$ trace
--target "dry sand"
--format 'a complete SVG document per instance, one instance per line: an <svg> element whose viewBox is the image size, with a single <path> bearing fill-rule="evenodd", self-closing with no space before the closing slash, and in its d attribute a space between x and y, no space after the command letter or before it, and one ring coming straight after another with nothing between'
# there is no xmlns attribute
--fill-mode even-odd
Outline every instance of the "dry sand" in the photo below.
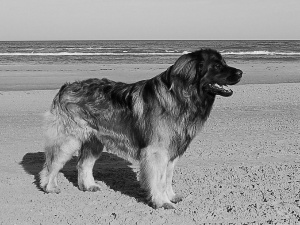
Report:
<svg viewBox="0 0 300 225"><path fill-rule="evenodd" d="M43 164L43 153L42 114L47 111L57 90L29 90L58 88L63 81L95 76L94 72L107 68L112 70L102 70L102 74L113 79L121 74L133 74L121 79L131 82L137 79L137 74L144 74L144 79L157 74L165 69L166 65L131 65L127 66L109 65L82 67L77 74L74 66L69 71L65 71L68 66L61 66L62 76L54 66L49 69L35 67L41 71L32 72L35 66L24 66L19 68L0 67L1 90L15 90L13 91L0 91L0 204L0 224L181 224L221 223L254 224L300 224L300 84L280 82L299 82L299 67L295 66L291 73L286 69L285 80L279 73L276 79L276 70L269 71L265 68L271 65L262 65L256 68L246 67L242 85L233 86L234 94L231 98L218 97L211 115L202 132L192 143L175 168L174 181L174 189L185 197L183 201L177 204L178 208L174 210L152 209L144 203L144 194L137 181L138 167L118 157L107 153L96 164L94 172L95 178L102 187L102 191L94 193L78 191L77 184L76 157L72 159L59 174L60 194L44 194L37 186L37 175ZM264 84L253 84L258 77L265 77ZM286 64L281 66L288 68Z"/></svg>

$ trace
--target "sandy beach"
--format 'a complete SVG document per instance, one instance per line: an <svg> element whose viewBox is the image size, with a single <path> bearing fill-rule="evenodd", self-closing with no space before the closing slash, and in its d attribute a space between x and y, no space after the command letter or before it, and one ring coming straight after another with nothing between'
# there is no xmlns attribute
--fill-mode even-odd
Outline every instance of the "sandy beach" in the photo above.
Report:
<svg viewBox="0 0 300 225"><path fill-rule="evenodd" d="M52 100L58 89L63 83L93 77L107 77L114 80L132 82L142 79L147 79L164 71L170 65L162 64L98 65L94 64L70 65L0 65L0 72L0 182L0 224L134 224L199 224L203 223L272 224L298 224L300 220L300 74L300 66L298 62L270 63L258 63L250 65L245 63L233 62L228 64L244 70L244 76L240 84L232 87L234 94L230 98L217 97L212 113L202 132L192 143L175 168L174 185L176 192L184 195L184 200L177 204L176 210L153 209L144 203L144 194L137 181L138 168L136 164L128 162L117 156L107 153L96 163L94 170L95 179L102 187L101 192L91 193L79 191L77 183L76 156L71 160L58 175L61 194L46 194L38 188L38 173L41 169L44 161L43 146L42 116L49 108Z"/></svg>

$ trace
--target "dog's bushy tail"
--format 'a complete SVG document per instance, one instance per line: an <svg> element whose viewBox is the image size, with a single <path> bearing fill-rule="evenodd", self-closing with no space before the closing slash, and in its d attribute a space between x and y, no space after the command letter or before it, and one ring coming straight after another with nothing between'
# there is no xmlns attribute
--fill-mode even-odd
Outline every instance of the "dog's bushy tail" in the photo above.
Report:
<svg viewBox="0 0 300 225"><path fill-rule="evenodd" d="M65 83L60 89L54 98L52 102L51 109L60 108L61 108L61 99L63 95L64 91L69 84L67 83Z"/></svg>
<svg viewBox="0 0 300 225"><path fill-rule="evenodd" d="M65 121L71 123L76 123L80 126L83 123L87 123L91 128L97 129L97 119L91 114L89 109L87 105L88 97L84 96L86 95L85 90L80 82L76 82L72 83L66 83L61 87L59 91L54 98L52 103L50 112L58 117L64 118Z"/></svg>
<svg viewBox="0 0 300 225"><path fill-rule="evenodd" d="M68 93L67 88L70 84L69 83L65 83L60 89L54 98L52 102L52 103L50 111L53 115L60 116L62 116L66 118L73 118L73 116L70 110L69 111L69 107L73 104L73 105L77 103L76 100L75 102L73 97L72 99L70 93Z"/></svg>

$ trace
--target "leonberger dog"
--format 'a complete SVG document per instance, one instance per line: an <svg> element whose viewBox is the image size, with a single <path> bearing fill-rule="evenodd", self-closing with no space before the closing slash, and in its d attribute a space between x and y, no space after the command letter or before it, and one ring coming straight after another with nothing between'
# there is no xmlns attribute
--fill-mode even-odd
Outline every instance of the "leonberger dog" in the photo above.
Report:
<svg viewBox="0 0 300 225"><path fill-rule="evenodd" d="M97 191L101 189L94 179L93 174L93 166L105 147L106 151L139 161L140 166L139 179L142 188L146 191L149 204L154 208L175 208L175 204L183 199L176 195L172 187L172 180L174 167L178 159L186 150L193 139L199 132L210 114L216 95L227 97L234 93L226 85L233 85L239 82L242 76L242 71L227 65L219 52L211 49L202 49L197 51L182 55L175 63L159 75L148 80L144 80L129 84L105 79L90 79L64 84L56 95L52 103L50 111L46 115L46 129L45 162L44 167L40 174L40 186L46 193L60 193L57 182L57 175L67 161L77 152L79 156L77 165L78 173L78 188L83 191Z"/></svg>

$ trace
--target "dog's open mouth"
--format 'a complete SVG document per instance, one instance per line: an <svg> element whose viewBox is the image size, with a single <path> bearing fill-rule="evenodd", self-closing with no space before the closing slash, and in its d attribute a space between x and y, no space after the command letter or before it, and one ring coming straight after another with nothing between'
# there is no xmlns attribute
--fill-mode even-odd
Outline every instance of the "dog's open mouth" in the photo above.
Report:
<svg viewBox="0 0 300 225"><path fill-rule="evenodd" d="M229 89L227 85L220 85L216 83L212 84L210 84L206 85L206 90L211 93L213 94L220 95L226 97L232 96L233 92L230 88Z"/></svg>

